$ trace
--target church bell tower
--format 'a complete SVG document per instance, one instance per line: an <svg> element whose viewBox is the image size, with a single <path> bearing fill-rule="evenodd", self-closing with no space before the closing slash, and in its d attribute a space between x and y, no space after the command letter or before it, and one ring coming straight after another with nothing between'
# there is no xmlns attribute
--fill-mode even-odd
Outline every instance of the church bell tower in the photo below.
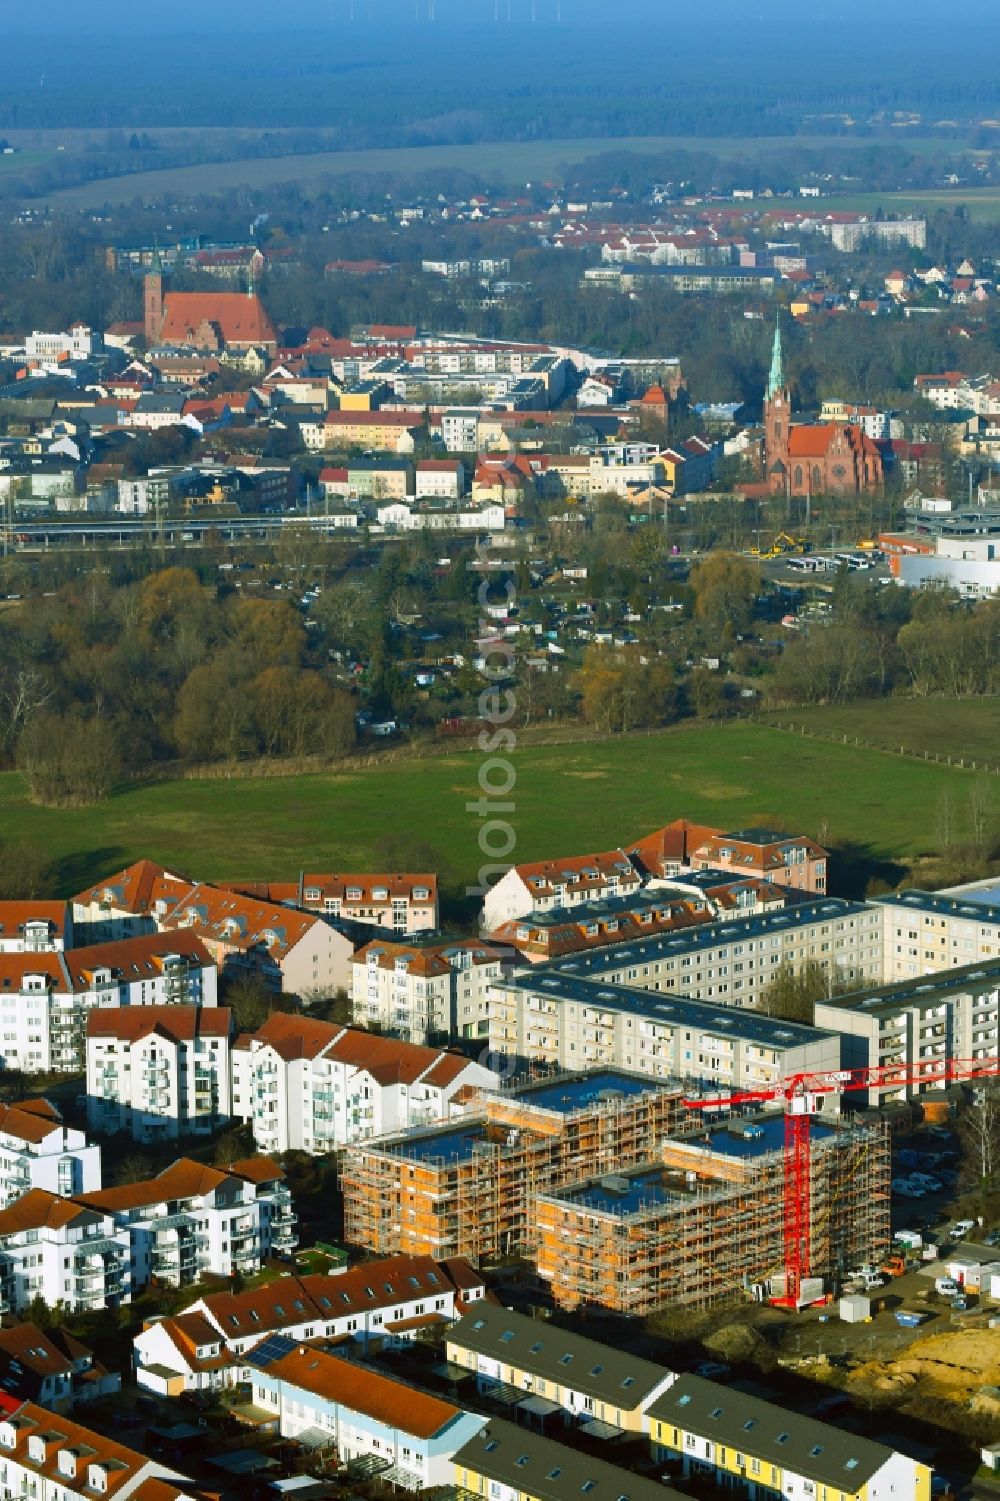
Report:
<svg viewBox="0 0 1000 1501"><path fill-rule="evenodd" d="M162 328L164 307L164 272L158 250L155 250L150 268L144 279L144 336L147 350L159 343Z"/></svg>
<svg viewBox="0 0 1000 1501"><path fill-rule="evenodd" d="M789 435L791 420L791 400L784 373L780 321L776 325L773 345L771 366L764 404L764 456L765 478L773 493L785 493L788 487Z"/></svg>

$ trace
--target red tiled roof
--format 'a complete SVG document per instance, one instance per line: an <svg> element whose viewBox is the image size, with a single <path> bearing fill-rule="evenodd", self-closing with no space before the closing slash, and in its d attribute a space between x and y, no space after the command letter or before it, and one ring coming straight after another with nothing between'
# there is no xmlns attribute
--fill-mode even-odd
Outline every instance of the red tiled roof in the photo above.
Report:
<svg viewBox="0 0 1000 1501"><path fill-rule="evenodd" d="M277 346L277 330L258 297L242 293L190 292L167 292L164 297L164 314L159 336L160 342L192 344L204 324L216 325L224 344Z"/></svg>
<svg viewBox="0 0 1000 1501"><path fill-rule="evenodd" d="M308 1346L301 1347L270 1364L267 1373L292 1386L332 1400L383 1424L423 1439L430 1439L460 1415L460 1408L359 1364Z"/></svg>
<svg viewBox="0 0 1000 1501"><path fill-rule="evenodd" d="M229 1037L232 1032L232 1013L226 1008L176 1004L160 1006L113 1007L91 1009L87 1017L87 1038L108 1037L133 1044L155 1032L176 1042L189 1042L201 1037Z"/></svg>

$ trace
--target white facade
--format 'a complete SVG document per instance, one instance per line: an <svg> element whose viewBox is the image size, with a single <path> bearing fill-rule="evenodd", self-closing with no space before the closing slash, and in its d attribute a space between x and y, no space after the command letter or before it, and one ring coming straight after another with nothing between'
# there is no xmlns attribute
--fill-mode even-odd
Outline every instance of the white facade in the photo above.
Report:
<svg viewBox="0 0 1000 1501"><path fill-rule="evenodd" d="M438 461L418 462L415 467L415 495L417 499L430 498L457 500L465 493L465 472L461 463L457 460L452 463L442 463Z"/></svg>
<svg viewBox="0 0 1000 1501"><path fill-rule="evenodd" d="M62 1415L55 1416L45 1407L28 1402L0 1420L0 1484L6 1497L30 1497L34 1501L92 1501L99 1496L108 1501L122 1501L138 1492L150 1480L159 1479L158 1501L179 1501L191 1485L174 1470Z"/></svg>
<svg viewBox="0 0 1000 1501"><path fill-rule="evenodd" d="M883 978L886 983L1000 958L1000 906L958 895L907 890L876 900L874 904L883 914L884 971Z"/></svg>
<svg viewBox="0 0 1000 1501"><path fill-rule="evenodd" d="M446 1119L454 1112L454 1097L467 1088L495 1088L499 1080L493 1071L460 1056L302 1018L279 1015L272 1017L248 1043L233 1052L234 1114L251 1122L257 1149L270 1155L296 1150L313 1154L326 1153L362 1139Z"/></svg>
<svg viewBox="0 0 1000 1501"><path fill-rule="evenodd" d="M128 1233L116 1225L112 1215L34 1188L0 1213L0 1309L20 1313L38 1296L52 1308L61 1303L71 1312L99 1310L129 1301L132 1292Z"/></svg>
<svg viewBox="0 0 1000 1501"><path fill-rule="evenodd" d="M209 1274L225 1277L258 1271L265 1256L289 1254L295 1247L294 1215L282 1172L264 1159L252 1159L223 1170L206 1167L189 1159L181 1159L155 1178L81 1197L78 1202L109 1216L128 1237L131 1286L137 1291L154 1280L172 1286L185 1286Z"/></svg>
<svg viewBox="0 0 1000 1501"><path fill-rule="evenodd" d="M453 453L476 453L479 446L478 438L480 414L478 408L455 408L443 413L441 419L441 432L446 449Z"/></svg>
<svg viewBox="0 0 1000 1501"><path fill-rule="evenodd" d="M466 1038L486 1037L488 1027L490 987L501 975L501 954L485 945L467 942L416 949L375 941L355 954L351 991L354 1022L364 1027L375 1025L395 1037L423 1045L434 1039L457 1035Z"/></svg>
<svg viewBox="0 0 1000 1501"><path fill-rule="evenodd" d="M73 946L73 933L69 905L63 902L0 901L0 954L9 953L57 952Z"/></svg>
<svg viewBox="0 0 1000 1501"><path fill-rule="evenodd" d="M88 1143L83 1132L66 1126L56 1110L44 1100L29 1100L0 1108L0 1209L6 1208L31 1189L42 1189L52 1194L68 1197L82 1192L97 1191L101 1186L101 1159L99 1146Z"/></svg>
<svg viewBox="0 0 1000 1501"><path fill-rule="evenodd" d="M210 1136L226 1125L232 1116L230 1074L231 1013L223 1008L174 1006L92 1011L87 1018L86 1061L88 1126L100 1134L128 1133L136 1141L148 1143L198 1135Z"/></svg>
<svg viewBox="0 0 1000 1501"><path fill-rule="evenodd" d="M580 903L632 895L640 888L642 879L623 851L618 850L587 856L550 860L512 867L487 891L482 912L482 928L492 932L504 923L521 916L576 906Z"/></svg>

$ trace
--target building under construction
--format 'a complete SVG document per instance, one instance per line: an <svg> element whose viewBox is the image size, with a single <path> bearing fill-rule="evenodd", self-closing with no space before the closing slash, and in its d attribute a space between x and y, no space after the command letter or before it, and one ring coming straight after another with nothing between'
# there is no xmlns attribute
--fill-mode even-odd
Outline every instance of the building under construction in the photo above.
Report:
<svg viewBox="0 0 1000 1501"><path fill-rule="evenodd" d="M686 1117L681 1086L615 1070L561 1076L475 1102L475 1114L449 1126L409 1132L354 1146L345 1152L341 1168L345 1240L378 1255L406 1252L473 1259L511 1253L534 1255L537 1239L536 1202L540 1193L555 1194L591 1174L618 1174L649 1160Z"/></svg>
<svg viewBox="0 0 1000 1501"><path fill-rule="evenodd" d="M738 1120L696 1138L671 1139L660 1146L652 1160L627 1173L599 1174L568 1189L540 1188L535 1198L537 1268L559 1305L570 1309L589 1303L640 1316L668 1303L701 1308L737 1295L762 1298L783 1289L784 1241L784 1125L780 1115L757 1121ZM880 1262L890 1244L890 1140L886 1122L857 1124L845 1119L813 1124L810 1152L810 1275L829 1279L862 1262Z"/></svg>

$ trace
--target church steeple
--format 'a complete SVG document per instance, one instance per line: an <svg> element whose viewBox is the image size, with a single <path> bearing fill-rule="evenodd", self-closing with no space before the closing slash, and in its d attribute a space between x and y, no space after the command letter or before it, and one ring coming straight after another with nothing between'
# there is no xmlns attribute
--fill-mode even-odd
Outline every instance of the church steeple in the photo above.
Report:
<svg viewBox="0 0 1000 1501"><path fill-rule="evenodd" d="M776 320L769 379L767 389L767 399L771 400L785 389L780 319Z"/></svg>

